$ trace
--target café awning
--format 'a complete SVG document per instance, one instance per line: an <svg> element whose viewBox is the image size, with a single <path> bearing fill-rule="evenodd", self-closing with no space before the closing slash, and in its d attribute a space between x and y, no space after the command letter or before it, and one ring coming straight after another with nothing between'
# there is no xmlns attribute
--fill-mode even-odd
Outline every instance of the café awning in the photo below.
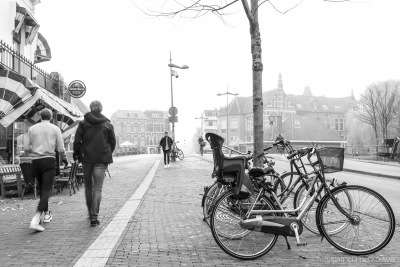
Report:
<svg viewBox="0 0 400 267"><path fill-rule="evenodd" d="M36 47L34 63L36 64L37 63L48 61L50 61L52 56L51 54L51 50L49 46L47 41L39 31L38 35Z"/></svg>
<svg viewBox="0 0 400 267"><path fill-rule="evenodd" d="M57 113L56 119L56 123L60 128L62 130L66 129L78 120L83 120L83 114L77 107L59 98L33 82L27 78L10 70L0 69L0 122L4 127L8 126L20 117L34 123L38 122L40 120L39 111L46 107L51 109Z"/></svg>
<svg viewBox="0 0 400 267"><path fill-rule="evenodd" d="M25 8L18 5L17 4L16 11L16 15L14 25L15 23L14 34L14 39L17 39L20 43L19 36L19 32L21 29L24 22L25 22L25 31L26 43L31 45L33 41L37 34L40 27L39 23L37 21L31 13Z"/></svg>

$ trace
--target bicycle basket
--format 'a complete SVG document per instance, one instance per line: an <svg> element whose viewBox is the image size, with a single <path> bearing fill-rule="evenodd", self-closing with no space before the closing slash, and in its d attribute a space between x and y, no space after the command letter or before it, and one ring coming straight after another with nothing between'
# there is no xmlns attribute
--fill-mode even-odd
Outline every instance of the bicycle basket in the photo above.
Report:
<svg viewBox="0 0 400 267"><path fill-rule="evenodd" d="M321 167L321 170L325 173L331 173L336 172L343 171L344 157L344 148L334 147L323 147L325 148L318 149L316 152L317 157Z"/></svg>

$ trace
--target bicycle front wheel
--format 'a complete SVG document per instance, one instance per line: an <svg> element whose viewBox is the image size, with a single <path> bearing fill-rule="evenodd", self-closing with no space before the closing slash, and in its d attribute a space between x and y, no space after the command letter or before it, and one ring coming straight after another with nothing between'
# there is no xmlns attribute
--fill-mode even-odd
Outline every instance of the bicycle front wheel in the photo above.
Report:
<svg viewBox="0 0 400 267"><path fill-rule="evenodd" d="M212 208L214 204L216 199L225 191L223 186L220 188L218 183L214 183L205 193L203 197L203 221L205 221L209 227L210 225L210 218L212 210Z"/></svg>
<svg viewBox="0 0 400 267"><path fill-rule="evenodd" d="M238 199L233 190L229 190L217 199L210 218L211 231L216 242L223 251L232 256L244 260L250 260L255 259L264 255L274 246L278 237L277 235L269 234L245 229L240 226L240 222L244 219L245 215L253 202L255 197L251 197L248 199ZM274 210L274 206L270 200L264 196L261 196L256 203L257 209L265 209Z"/></svg>
<svg viewBox="0 0 400 267"><path fill-rule="evenodd" d="M182 150L180 149L178 149L177 152L177 157L181 160L185 159L184 158L184 154Z"/></svg>
<svg viewBox="0 0 400 267"><path fill-rule="evenodd" d="M387 201L379 194L373 190L360 186L337 187L331 191L332 197L337 200L341 208L351 216L349 220L336 206L331 198L327 195L323 198L317 208L317 224L320 231L330 244L342 251L354 255L366 255L377 252L386 246L393 236L395 228L395 219L393 211ZM338 228L338 225L342 225L347 222L345 229L333 235L330 234L331 231Z"/></svg>

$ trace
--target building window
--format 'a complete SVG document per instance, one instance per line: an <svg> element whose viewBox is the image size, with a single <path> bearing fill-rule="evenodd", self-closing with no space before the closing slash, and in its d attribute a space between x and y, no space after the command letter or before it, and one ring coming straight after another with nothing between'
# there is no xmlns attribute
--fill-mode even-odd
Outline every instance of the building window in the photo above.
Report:
<svg viewBox="0 0 400 267"><path fill-rule="evenodd" d="M296 120L294 122L294 128L300 128L300 121Z"/></svg>
<svg viewBox="0 0 400 267"><path fill-rule="evenodd" d="M208 126L214 126L214 122L212 121L207 121L206 124Z"/></svg>
<svg viewBox="0 0 400 267"><path fill-rule="evenodd" d="M236 119L232 120L231 121L229 127L230 125L230 131L233 132L238 132L238 120ZM233 139L232 141L234 141Z"/></svg>
<svg viewBox="0 0 400 267"><path fill-rule="evenodd" d="M302 109L303 108L301 104L297 103L296 106L298 109Z"/></svg>
<svg viewBox="0 0 400 267"><path fill-rule="evenodd" d="M326 105L322 105L323 110L329 110L328 106Z"/></svg>
<svg viewBox="0 0 400 267"><path fill-rule="evenodd" d="M127 115L125 116L129 118L131 114L129 113L124 114Z"/></svg>
<svg viewBox="0 0 400 267"><path fill-rule="evenodd" d="M278 96L277 101L277 107L283 107L283 102L284 104L283 97L284 96Z"/></svg>
<svg viewBox="0 0 400 267"><path fill-rule="evenodd" d="M326 126L327 120L326 122L326 117L325 117L321 118L322 125L323 124L326 128L327 124Z"/></svg>
<svg viewBox="0 0 400 267"><path fill-rule="evenodd" d="M160 115L156 113L152 113L152 117L154 118L158 118L159 116Z"/></svg>
<svg viewBox="0 0 400 267"><path fill-rule="evenodd" d="M334 120L334 130L337 131L343 131L344 129L344 119L339 118L339 119L337 118L335 119Z"/></svg>
<svg viewBox="0 0 400 267"><path fill-rule="evenodd" d="M136 118L140 117L139 116L139 114L137 113L133 113L133 117Z"/></svg>
<svg viewBox="0 0 400 267"><path fill-rule="evenodd" d="M154 127L153 124L148 124L148 128L147 126L149 132L153 132L154 131Z"/></svg>
<svg viewBox="0 0 400 267"><path fill-rule="evenodd" d="M246 119L246 132L252 132L253 130L253 118L249 117Z"/></svg>
<svg viewBox="0 0 400 267"><path fill-rule="evenodd" d="M225 120L221 120L221 133L226 133L227 122L226 124L227 121Z"/></svg>

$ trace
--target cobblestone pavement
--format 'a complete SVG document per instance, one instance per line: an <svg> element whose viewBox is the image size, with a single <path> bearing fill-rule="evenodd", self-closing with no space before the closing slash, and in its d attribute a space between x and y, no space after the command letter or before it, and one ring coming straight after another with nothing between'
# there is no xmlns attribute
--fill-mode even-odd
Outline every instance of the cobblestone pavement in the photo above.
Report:
<svg viewBox="0 0 400 267"><path fill-rule="evenodd" d="M389 245L379 252L368 257L355 257L338 251L327 242L305 230L300 238L309 245L305 247L297 247L294 238L288 237L293 249L288 250L284 238L279 237L275 246L268 254L254 261L240 261L224 253L215 242L207 225L202 221L201 196L204 185L209 185L213 182L211 178L212 164L195 156L188 156L183 161L171 162L171 169L165 169L161 163L142 203L128 224L111 253L106 266L281 266L332 266L336 265L347 266L400 266L399 239L400 235L398 229ZM111 178L106 178L103 190L103 197L100 214L101 227L90 227L84 202L83 186L77 194L70 196L66 189L61 193L52 197L50 205L54 218L51 223L43 224L47 231L35 233L28 229L29 223L37 204L37 200L6 199L0 202L0 266L72 266L82 255L124 204L147 174L157 159L161 161L162 155L139 155L116 158L110 168Z"/></svg>

